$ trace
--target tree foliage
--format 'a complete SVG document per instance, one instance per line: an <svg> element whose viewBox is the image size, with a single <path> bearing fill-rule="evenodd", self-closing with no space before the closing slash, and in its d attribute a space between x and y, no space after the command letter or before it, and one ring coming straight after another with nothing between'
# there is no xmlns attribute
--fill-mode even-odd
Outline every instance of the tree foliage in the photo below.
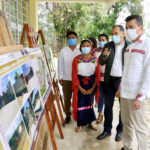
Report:
<svg viewBox="0 0 150 150"><path fill-rule="evenodd" d="M142 0L128 0L127 2L123 1L118 1L107 10L104 10L101 4L102 3L52 3L48 2L42 3L39 4L39 25L41 28L46 27L46 37L49 37L50 41L54 40L51 44L54 44L53 49L58 50L58 51L65 45L66 39L66 33L71 30L77 32L79 36L79 41L83 39L85 39L92 36L93 37L97 38L97 36L101 33L105 33L109 35L111 30L112 26L116 24L116 21L119 16L120 12L125 8L127 8L131 14L142 14L142 7L140 4ZM44 22L40 20L44 18L45 18L45 22ZM44 9L46 11L43 11L43 7ZM55 37L55 41L53 38Z"/></svg>

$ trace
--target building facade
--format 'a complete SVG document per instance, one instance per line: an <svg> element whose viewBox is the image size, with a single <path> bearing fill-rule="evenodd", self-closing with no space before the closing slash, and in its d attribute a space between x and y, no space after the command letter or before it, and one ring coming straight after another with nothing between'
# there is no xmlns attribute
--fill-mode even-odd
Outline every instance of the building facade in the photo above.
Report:
<svg viewBox="0 0 150 150"><path fill-rule="evenodd" d="M0 10L3 10L5 12L9 27L11 30L12 35L13 37L14 43L19 44L23 26L25 23L29 23L34 29L36 31L38 30L38 26L37 5L37 1L35 0L0 0Z"/></svg>

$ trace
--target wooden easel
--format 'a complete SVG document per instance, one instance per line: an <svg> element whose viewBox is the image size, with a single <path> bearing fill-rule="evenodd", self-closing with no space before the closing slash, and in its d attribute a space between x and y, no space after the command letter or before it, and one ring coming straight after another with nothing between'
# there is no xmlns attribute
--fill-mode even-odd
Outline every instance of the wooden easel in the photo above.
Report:
<svg viewBox="0 0 150 150"><path fill-rule="evenodd" d="M14 45L14 44L11 33L8 27L7 21L5 15L6 14L2 11L0 11L0 46L10 46Z"/></svg>
<svg viewBox="0 0 150 150"><path fill-rule="evenodd" d="M46 111L45 115L48 126L50 132L51 142L52 140L52 145L54 150L57 150L57 146L55 140L53 130L54 132L55 122L56 121L60 135L63 140L64 138L63 133L61 127L58 116L56 110L54 103L55 97L52 91L52 89L48 98L48 101L47 101L45 106L46 110ZM52 122L51 122L49 114L50 113L52 117Z"/></svg>
<svg viewBox="0 0 150 150"><path fill-rule="evenodd" d="M63 99L61 95L57 80L56 79L56 72L53 79L52 77L52 79L54 92L55 94L57 104L60 116L62 123L63 126L65 126L63 117L59 101L61 102L61 106L62 106L64 112L64 106ZM39 30L38 32L39 36L38 34L38 40L40 35L42 42L43 45L47 44L46 39L45 41L45 37L42 30ZM48 59L47 61L45 50L44 49L44 54L46 59L47 67L48 65L49 72L50 74L50 70L51 70L48 63Z"/></svg>
<svg viewBox="0 0 150 150"><path fill-rule="evenodd" d="M0 55L6 54L11 52L18 51L22 50L23 48L23 46L21 45L14 45L13 39L9 28L8 27L7 21L5 15L6 14L2 11L0 11Z"/></svg>
<svg viewBox="0 0 150 150"><path fill-rule="evenodd" d="M22 32L20 44L22 44L23 45L25 37L25 33L26 35L28 40L29 48L32 48L39 47L38 40L37 42L37 37L38 33L34 32L33 28L28 24L24 24L24 26Z"/></svg>
<svg viewBox="0 0 150 150"><path fill-rule="evenodd" d="M55 96L52 91L51 89L51 91L46 102L45 107L46 111L45 112L45 116L48 126L48 127L50 134L51 139L53 148L55 150L57 150L57 147L54 136L54 129L55 123L56 121L60 134L60 135L62 139L64 138L61 127L58 117L54 103L55 98L56 96L57 98L56 93ZM26 33L30 49L31 48L39 47L39 46L37 38L37 33L35 33L33 29L30 25L26 24L25 24L23 28L21 39L20 43L24 44L23 43L25 37L25 33ZM64 123L64 122L61 109L60 110L60 105L57 99L56 97L56 99L56 100L58 106L59 111L62 123L63 125ZM51 114L52 118L52 123L51 121L49 113Z"/></svg>
<svg viewBox="0 0 150 150"><path fill-rule="evenodd" d="M65 110L62 96L60 92L60 90L58 84L58 80L55 80L56 77L53 79L53 84L54 92L56 93L57 97L55 97L59 100L60 100L64 113L65 111ZM56 74L54 75L56 76Z"/></svg>

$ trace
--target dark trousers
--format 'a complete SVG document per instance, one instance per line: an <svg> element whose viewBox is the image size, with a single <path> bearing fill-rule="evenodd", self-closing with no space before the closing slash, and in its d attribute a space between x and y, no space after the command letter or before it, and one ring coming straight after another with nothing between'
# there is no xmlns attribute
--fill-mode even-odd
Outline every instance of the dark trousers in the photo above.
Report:
<svg viewBox="0 0 150 150"><path fill-rule="evenodd" d="M70 110L71 104L72 90L72 81L63 80L62 88L63 90L64 100L65 108L65 112L66 116L71 116L71 111Z"/></svg>
<svg viewBox="0 0 150 150"><path fill-rule="evenodd" d="M104 114L105 119L104 124L104 131L105 131L110 133L112 128L113 114L113 108L115 96L116 91L117 91L120 84L121 78L119 77L114 77L110 76L110 80L108 85L107 83L105 86L104 95L104 101L105 105ZM120 111L119 113L119 123L116 129L117 131L117 133L122 133L123 127L121 119Z"/></svg>

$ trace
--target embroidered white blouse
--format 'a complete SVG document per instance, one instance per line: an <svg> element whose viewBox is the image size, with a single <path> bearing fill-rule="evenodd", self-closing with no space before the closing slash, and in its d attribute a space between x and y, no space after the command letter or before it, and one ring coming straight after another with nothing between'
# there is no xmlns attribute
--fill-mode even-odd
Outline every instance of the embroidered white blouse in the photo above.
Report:
<svg viewBox="0 0 150 150"><path fill-rule="evenodd" d="M78 75L87 76L95 75L94 74L96 69L97 63L97 62L96 59L97 61L96 57L91 58L87 60L82 59L84 58L79 57L78 64Z"/></svg>

